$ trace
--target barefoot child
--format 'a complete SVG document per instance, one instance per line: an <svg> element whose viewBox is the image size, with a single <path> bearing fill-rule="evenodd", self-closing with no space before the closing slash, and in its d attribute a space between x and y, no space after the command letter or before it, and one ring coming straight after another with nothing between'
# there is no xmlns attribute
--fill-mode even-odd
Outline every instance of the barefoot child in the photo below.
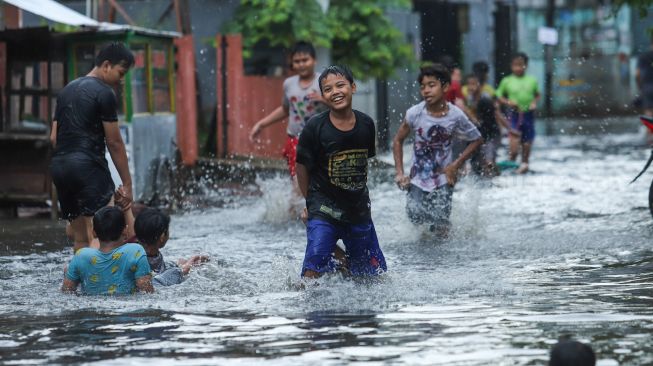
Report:
<svg viewBox="0 0 653 366"><path fill-rule="evenodd" d="M319 80L322 95L330 110L313 117L307 124L300 136L297 152L297 177L300 190L306 201L304 215L307 219L307 246L301 276L314 279L325 273L337 271L338 263L334 256L337 240L342 239L345 245L345 255L349 272L354 275L376 275L387 270L385 260L379 244L371 217L369 195L367 185L367 160L375 155L375 143L376 139L374 122L369 116L352 109L352 96L356 89L352 73L348 68L341 66L330 66L321 73Z"/></svg>
<svg viewBox="0 0 653 366"><path fill-rule="evenodd" d="M400 188L408 191L407 202L407 212L410 219L414 224L430 224L430 230L445 238L448 234L453 188L456 183L458 170L482 143L480 132L459 108L445 100L445 96L450 84L450 75L447 69L439 64L422 68L418 77L420 92L425 100L409 109L393 141L393 151L396 173L395 181ZM409 176L404 176L403 161L403 142L411 132L415 132L413 162ZM470 142L457 159L452 161L452 148L454 139Z"/></svg>
<svg viewBox="0 0 653 366"><path fill-rule="evenodd" d="M466 76L465 112L469 118L476 122L484 142L471 159L474 170L482 177L491 177L499 174L496 165L496 160L497 150L501 142L501 131L500 126L511 132L510 128L500 112L495 106L495 102L491 96L486 93L484 87L476 73Z"/></svg>
<svg viewBox="0 0 653 366"><path fill-rule="evenodd" d="M181 283L192 267L202 264L208 260L208 257L199 255L192 256L189 260L179 259L177 263L164 261L163 256L159 250L164 247L169 238L169 229L170 217L158 209L150 208L145 208L137 217L135 223L136 236L145 249L147 256L147 260L154 274L153 282L155 285L168 286Z"/></svg>
<svg viewBox="0 0 653 366"><path fill-rule="evenodd" d="M520 132L520 134L510 134L510 150L509 157L511 161L515 161L518 155L521 144L522 161L516 172L522 174L527 172L529 168L529 160L531 149L535 136L535 121L534 112L540 97L538 84L535 78L525 74L528 64L528 56L523 53L518 53L513 56L511 66L512 74L507 76L502 79L496 92L500 103L508 107L510 111L510 122L512 129Z"/></svg>

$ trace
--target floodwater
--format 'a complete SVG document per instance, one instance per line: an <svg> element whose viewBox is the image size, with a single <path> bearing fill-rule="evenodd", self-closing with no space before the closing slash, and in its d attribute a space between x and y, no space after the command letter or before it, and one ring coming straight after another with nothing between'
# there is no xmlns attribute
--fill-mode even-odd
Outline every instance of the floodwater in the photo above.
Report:
<svg viewBox="0 0 653 366"><path fill-rule="evenodd" d="M524 176L504 175L485 185L466 178L456 187L452 220L455 229L450 240L438 243L410 224L404 214L405 195L391 184L392 169L377 168L370 183L373 217L390 270L377 281L365 283L334 277L320 279L318 285L300 289L298 276L305 246L304 225L288 220L286 207L288 183L286 178L261 179L239 190L227 189L207 190L204 199L225 202L220 207L182 212L173 216L170 240L163 253L170 260L198 253L210 254L212 262L193 272L184 284L159 290L156 294L112 298L63 295L59 290L63 265L71 256L61 225L43 220L0 221L0 364L83 364L116 365L135 364L188 365L225 364L332 365L352 363L407 365L545 365L549 350L559 337L569 336L593 346L601 365L653 365L653 221L646 205L652 173L629 185L649 155L642 133L632 126L625 132L603 132L609 124L597 121L594 129L568 128L573 134L538 138L533 155L532 173ZM387 154L380 159L391 162Z"/></svg>

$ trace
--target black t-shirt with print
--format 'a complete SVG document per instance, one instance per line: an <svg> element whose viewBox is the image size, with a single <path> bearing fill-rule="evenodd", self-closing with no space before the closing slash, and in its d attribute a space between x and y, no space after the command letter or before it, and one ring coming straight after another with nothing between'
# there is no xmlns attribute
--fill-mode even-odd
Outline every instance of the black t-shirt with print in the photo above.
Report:
<svg viewBox="0 0 653 366"><path fill-rule="evenodd" d="M54 156L59 156L75 152L83 153L92 159L106 164L105 153L105 138L103 122L117 122L117 101L115 93L109 85L94 77L87 76L76 79L67 85L58 95L54 119L57 123L57 142Z"/></svg>
<svg viewBox="0 0 653 366"><path fill-rule="evenodd" d="M373 120L364 113L354 110L356 121L354 127L349 131L338 130L331 122L327 111L312 117L301 132L297 149L297 163L305 165L309 172L309 186L306 201L310 219L318 217L331 222L362 223L370 219L370 203L367 185L367 159L376 155L375 144L375 128Z"/></svg>

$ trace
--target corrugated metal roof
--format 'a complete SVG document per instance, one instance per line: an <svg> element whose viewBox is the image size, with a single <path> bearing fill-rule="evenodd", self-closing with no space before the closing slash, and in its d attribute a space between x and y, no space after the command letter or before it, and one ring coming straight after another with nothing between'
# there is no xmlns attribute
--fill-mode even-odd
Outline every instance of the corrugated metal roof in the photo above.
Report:
<svg viewBox="0 0 653 366"><path fill-rule="evenodd" d="M90 28L99 31L107 32L116 31L132 31L143 34L168 37L179 37L182 35L177 32L155 30L142 27L117 24L105 22L100 22L65 6L53 0L3 0L7 3L34 14L58 23L81 27Z"/></svg>

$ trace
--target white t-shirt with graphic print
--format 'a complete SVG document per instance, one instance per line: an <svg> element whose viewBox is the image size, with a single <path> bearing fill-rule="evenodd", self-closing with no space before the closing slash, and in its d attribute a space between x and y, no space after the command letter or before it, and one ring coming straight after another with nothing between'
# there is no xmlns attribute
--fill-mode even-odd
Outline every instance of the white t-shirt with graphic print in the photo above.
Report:
<svg viewBox="0 0 653 366"><path fill-rule="evenodd" d="M288 120L287 133L291 136L298 137L306 123L313 116L327 109L326 105L320 102L309 99L309 95L313 93L320 94L320 87L318 82L319 74L315 73L312 83L306 87L300 86L300 79L298 75L293 76L288 78L284 81L283 88L284 93L282 102L284 106L288 108Z"/></svg>
<svg viewBox="0 0 653 366"><path fill-rule="evenodd" d="M464 141L472 141L482 137L477 128L467 117L461 109L448 102L449 111L445 116L439 117L431 116L426 109L426 105L424 101L407 110L405 118L410 128L415 134L412 165L410 171L411 183L426 192L430 192L447 184L444 168L452 163L452 150L454 138Z"/></svg>

